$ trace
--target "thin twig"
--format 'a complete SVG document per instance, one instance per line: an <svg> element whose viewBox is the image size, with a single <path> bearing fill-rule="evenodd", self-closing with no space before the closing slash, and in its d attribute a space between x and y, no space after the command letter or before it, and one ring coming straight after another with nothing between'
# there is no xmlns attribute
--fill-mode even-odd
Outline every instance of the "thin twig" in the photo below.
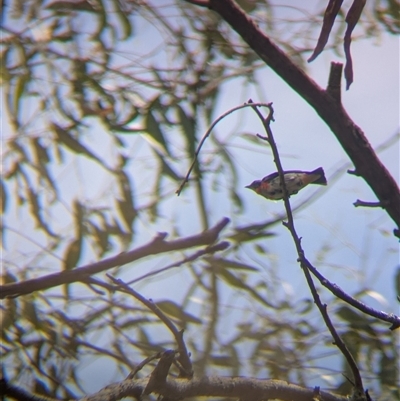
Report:
<svg viewBox="0 0 400 401"><path fill-rule="evenodd" d="M382 202L368 202L357 199L353 204L356 207L366 207L375 208L379 207L381 208L385 208L385 204Z"/></svg>
<svg viewBox="0 0 400 401"><path fill-rule="evenodd" d="M132 372L130 372L126 379L133 379L136 374L146 365L155 359L159 359L161 356L163 352L164 351L160 351L160 352L145 359L139 364L138 364Z"/></svg>
<svg viewBox="0 0 400 401"><path fill-rule="evenodd" d="M229 242L223 241L215 245L209 246L179 261L159 269L145 274L137 278L126 283L126 284L130 285L137 282L150 277L161 273L176 267L178 267L186 263L191 262L206 254L212 254L216 252L221 251L225 249L229 246Z"/></svg>
<svg viewBox="0 0 400 401"><path fill-rule="evenodd" d="M210 5L209 1L207 0L184 0L188 3L198 6L203 7L207 7L207 9Z"/></svg>
<svg viewBox="0 0 400 401"><path fill-rule="evenodd" d="M328 280L305 258L304 263L306 263L307 267L315 277L319 280L321 284L329 290L337 297L361 311L369 315L378 319L392 324L389 330L394 330L400 327L400 317L394 314L390 314L380 311L374 309L368 306L354 298L341 289L338 285L332 283Z"/></svg>
<svg viewBox="0 0 400 401"><path fill-rule="evenodd" d="M146 387L143 392L143 395L147 395L159 389L165 384L171 365L173 362L175 357L176 351L172 350L167 350L163 352L157 365L151 374L148 382Z"/></svg>
<svg viewBox="0 0 400 401"><path fill-rule="evenodd" d="M284 179L284 172L280 160L279 155L270 126L270 122L272 121L273 110L271 104L270 109L270 113L267 118L264 118L255 106L255 110L262 121L266 131L267 135L266 139L271 147L274 157L274 161L278 170L283 192L283 198L288 219L288 222L283 222L284 226L288 228L291 234L295 244L298 256L298 260L301 266L315 303L320 311L326 325L334 340L334 343L339 349L347 361L352 371L354 379L356 392L364 393L361 375L354 359L347 347L338 334L330 319L330 318L327 312L327 305L322 303L320 299L308 267L309 261L306 259L304 251L301 245L301 240L297 234L294 225L294 221L287 190Z"/></svg>
<svg viewBox="0 0 400 401"><path fill-rule="evenodd" d="M263 107L270 107L270 103L257 103L251 104L245 103L245 104L235 107L229 110L216 119L211 125L202 138L195 152L194 158L192 163L184 179L179 187L175 193L179 196L184 186L189 179L191 173L197 161L198 156L203 145L205 141L208 137L215 126L219 122L227 116L232 113L243 108L248 107L252 107L256 106Z"/></svg>
<svg viewBox="0 0 400 401"><path fill-rule="evenodd" d="M108 278L125 292L133 296L134 297L146 306L164 323L174 336L176 341L178 345L179 354L178 359L184 370L185 371L180 374L185 377L193 377L193 372L192 365L190 359L186 346L183 340L182 331L178 330L172 322L157 306L154 302L145 298L140 294L130 287L123 281L121 279L117 279L108 274L107 275Z"/></svg>

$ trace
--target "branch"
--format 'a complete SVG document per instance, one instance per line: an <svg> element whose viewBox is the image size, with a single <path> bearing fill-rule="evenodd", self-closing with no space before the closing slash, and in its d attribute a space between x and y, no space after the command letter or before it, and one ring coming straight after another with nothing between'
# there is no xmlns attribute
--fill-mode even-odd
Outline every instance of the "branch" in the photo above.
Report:
<svg viewBox="0 0 400 401"><path fill-rule="evenodd" d="M305 257L305 253L301 245L301 241L295 229L293 216L291 208L288 194L284 177L284 173L277 148L270 125L270 123L273 119L273 109L270 105L270 112L267 118L264 118L256 107L254 108L264 125L267 134L266 138L257 135L268 142L272 149L276 166L280 177L283 194L283 198L288 219L288 223L282 222L289 230L294 241L298 256L298 260L301 266L315 303L320 311L324 321L334 340L334 344L338 347L348 363L353 374L354 380L354 393L364 395L364 391L361 376L355 360L345 344L336 331L327 312L327 305L322 303L311 276L310 272L307 267L308 261Z"/></svg>
<svg viewBox="0 0 400 401"><path fill-rule="evenodd" d="M310 401L315 393L315 389L302 387L278 380L269 380L235 377L205 376L201 378L194 378L190 381L185 379L175 379L169 378L165 383L157 389L157 393L165 396L170 399L182 399L190 397L229 397L237 399L277 399L285 401ZM128 397L132 397L140 400L149 381L147 377L142 379L126 379L123 381L109 385L98 392L89 396L84 397L79 401L113 401ZM1 386L1 394L20 401L50 401L49 398L34 395L16 387L16 386L7 385ZM348 397L338 395L324 391L319 391L320 399L326 401L348 401ZM22 393L24 397L17 396Z"/></svg>
<svg viewBox="0 0 400 401"><path fill-rule="evenodd" d="M209 246L179 261L159 269L152 271L126 283L129 285L135 283L147 278L169 270L173 268L181 266L181 265L195 260L202 256L224 250L229 247L229 242L223 241L217 244Z"/></svg>
<svg viewBox="0 0 400 401"><path fill-rule="evenodd" d="M320 282L324 286L328 289L337 297L361 311L369 315L378 319L392 324L389 330L394 330L400 327L400 317L394 314L388 314L382 311L379 311L372 308L352 297L341 289L338 285L332 283L328 280L305 258L304 263L306 263L307 267L312 273Z"/></svg>
<svg viewBox="0 0 400 401"><path fill-rule="evenodd" d="M231 0L210 0L210 8L218 13L243 39L259 56L271 68L290 86L311 105L334 133L341 145L352 161L359 176L363 177L381 202L385 205L385 209L399 228L400 226L400 191L396 182L389 172L379 159L361 129L350 118L342 106L326 91L321 88L296 65L292 62L288 56L274 44L242 10Z"/></svg>
<svg viewBox="0 0 400 401"><path fill-rule="evenodd" d="M335 99L338 104L341 104L341 80L343 68L343 64L339 63L332 62L331 65L330 73L328 81L327 92L328 93Z"/></svg>
<svg viewBox="0 0 400 401"><path fill-rule="evenodd" d="M196 378L190 381L184 380L168 380L164 386L159 390L159 394L175 399L179 399L198 396L221 397L240 399L264 400L275 399L286 401L311 401L314 393L314 389L310 389L290 384L284 381L276 380L267 380L237 377L229 377L208 376L200 378ZM342 401L349 400L345 397L322 391L320 391L321 399L325 401Z"/></svg>
<svg viewBox="0 0 400 401"><path fill-rule="evenodd" d="M156 391L164 386L166 382L169 371L175 356L176 352L172 350L167 350L162 354L160 359L157 365L151 374L150 378L146 387L143 393L145 395L151 394L151 393Z"/></svg>
<svg viewBox="0 0 400 401"><path fill-rule="evenodd" d="M55 399L41 395L33 394L17 386L14 386L8 383L8 382L3 376L0 380L0 394L2 401L5 396L20 401L59 401Z"/></svg>
<svg viewBox="0 0 400 401"><path fill-rule="evenodd" d="M159 359L161 357L162 353L162 351L160 351L160 352L145 359L134 368L129 374L126 379L133 379L138 372L146 365L155 359Z"/></svg>
<svg viewBox="0 0 400 401"><path fill-rule="evenodd" d="M216 119L211 125L203 136L195 152L194 158L190 167L184 179L179 187L175 193L179 196L182 191L184 186L189 179L191 173L197 161L198 156L203 145L205 141L208 137L215 126L223 119L230 114L236 111L246 107L253 107L253 105L250 105L247 103L233 108L229 110ZM254 106L269 107L269 103L255 103Z"/></svg>
<svg viewBox="0 0 400 401"><path fill-rule="evenodd" d="M191 4L192 4L202 7L209 7L209 5L210 5L208 0L184 0L187 2Z"/></svg>
<svg viewBox="0 0 400 401"><path fill-rule="evenodd" d="M151 310L167 327L173 334L178 345L179 356L178 359L182 366L183 372L181 368L181 377L193 377L193 371L192 366L185 342L183 340L183 330L178 330L172 322L157 306L152 300L148 300L141 295L130 287L120 279L116 279L111 276L107 274L107 277L111 280L126 293L127 293L133 296Z"/></svg>
<svg viewBox="0 0 400 401"><path fill-rule="evenodd" d="M368 202L357 199L353 204L356 207L368 207L375 208L377 207L384 208L384 204L383 206L382 202Z"/></svg>
<svg viewBox="0 0 400 401"><path fill-rule="evenodd" d="M229 222L229 218L224 218L213 227L199 234L170 241L165 241L166 233L160 233L151 241L147 244L128 252L123 252L116 256L77 268L56 273L37 278L15 283L8 284L0 286L0 300L9 297L14 297L54 287L59 285L81 281L86 281L88 277L95 274L111 268L129 263L148 256L204 245L208 245L214 243L222 230Z"/></svg>

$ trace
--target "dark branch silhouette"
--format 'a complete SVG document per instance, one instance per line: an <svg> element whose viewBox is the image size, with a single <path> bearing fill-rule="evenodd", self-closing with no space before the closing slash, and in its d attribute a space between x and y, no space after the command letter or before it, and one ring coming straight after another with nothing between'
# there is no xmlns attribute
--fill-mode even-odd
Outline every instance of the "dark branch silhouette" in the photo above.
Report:
<svg viewBox="0 0 400 401"><path fill-rule="evenodd" d="M167 233L160 233L149 243L131 251L122 253L116 256L94 263L74 269L48 275L38 278L0 286L0 298L14 297L57 286L63 284L67 284L82 281L86 281L89 276L109 269L116 266L120 266L148 256L168 252L185 249L197 246L213 244L222 230L229 222L229 218L224 218L213 227L199 234L183 238L170 241L165 241Z"/></svg>

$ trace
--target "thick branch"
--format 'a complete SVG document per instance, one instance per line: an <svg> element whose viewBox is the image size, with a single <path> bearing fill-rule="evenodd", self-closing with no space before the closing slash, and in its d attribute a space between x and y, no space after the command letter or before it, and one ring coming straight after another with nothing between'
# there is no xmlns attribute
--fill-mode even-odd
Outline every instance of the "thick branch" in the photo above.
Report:
<svg viewBox="0 0 400 401"><path fill-rule="evenodd" d="M312 106L333 132L352 161L359 176L363 177L374 192L398 227L400 227L400 191L395 181L386 168L378 158L362 131L350 118L342 106L331 95L321 88L290 60L286 54L278 48L232 0L210 0L210 8L220 14L256 53L288 84Z"/></svg>
<svg viewBox="0 0 400 401"><path fill-rule="evenodd" d="M315 389L310 389L290 384L284 381L276 380L265 380L237 377L233 378L225 377L215 377L211 376L189 381L168 380L163 389L161 389L160 394L176 399L199 396L218 397L230 397L238 399L251 399L255 400L270 399L277 399L285 401L311 401ZM321 391L321 398L325 401L343 401L348 398Z"/></svg>
<svg viewBox="0 0 400 401"><path fill-rule="evenodd" d="M229 223L229 219L225 218L212 228L196 235L171 241L165 241L166 233L160 233L149 243L131 251L122 253L116 256L94 263L71 270L64 271L33 279L17 283L13 283L0 286L0 298L14 297L53 287L64 284L87 280L88 277L92 275L114 267L123 265L151 255L153 255L190 248L195 246L208 245L214 243L217 239L219 234L225 226Z"/></svg>
<svg viewBox="0 0 400 401"><path fill-rule="evenodd" d="M248 378L234 377L205 376L201 378L193 378L192 380L180 379L173 379L169 378L163 386L157 389L157 393L161 394L170 399L182 399L190 397L232 397L238 399L277 399L290 401L294 400L299 401L309 401L313 399L313 389L305 388L282 381L278 380L264 380ZM126 380L120 383L113 384L93 395L84 398L82 401L112 401L120 399L123 397L132 397L139 398L146 387L148 379L141 379L137 380ZM325 401L345 401L349 398L322 391L320 391L321 399Z"/></svg>
<svg viewBox="0 0 400 401"><path fill-rule="evenodd" d="M282 381L278 380L266 380L237 377L206 376L201 378L195 378L191 380L181 379L173 379L169 378L163 386L157 389L157 394L161 394L170 399L182 399L190 397L228 397L244 399L277 399L285 401L309 401L313 399L314 389L305 388ZM82 398L81 401L114 401L129 397L140 399L148 383L148 378L134 380L127 379L121 382L112 384L92 395ZM36 397L12 385L2 386L2 395L21 401L35 400L38 401L50 401L45 397ZM319 391L320 399L326 401L348 401L347 397L341 396L323 391Z"/></svg>

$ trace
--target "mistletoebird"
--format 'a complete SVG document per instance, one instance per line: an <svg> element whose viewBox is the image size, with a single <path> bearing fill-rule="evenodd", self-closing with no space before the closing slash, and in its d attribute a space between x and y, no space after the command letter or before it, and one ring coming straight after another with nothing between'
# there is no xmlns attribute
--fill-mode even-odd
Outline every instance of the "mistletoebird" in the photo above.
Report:
<svg viewBox="0 0 400 401"><path fill-rule="evenodd" d="M284 179L287 191L289 196L297 193L309 184L327 185L327 181L322 166L312 171L308 171L292 170L284 172ZM265 177L261 180L256 180L246 187L252 190L258 194L268 199L275 200L283 199L283 191L280 178L278 172L275 172Z"/></svg>

